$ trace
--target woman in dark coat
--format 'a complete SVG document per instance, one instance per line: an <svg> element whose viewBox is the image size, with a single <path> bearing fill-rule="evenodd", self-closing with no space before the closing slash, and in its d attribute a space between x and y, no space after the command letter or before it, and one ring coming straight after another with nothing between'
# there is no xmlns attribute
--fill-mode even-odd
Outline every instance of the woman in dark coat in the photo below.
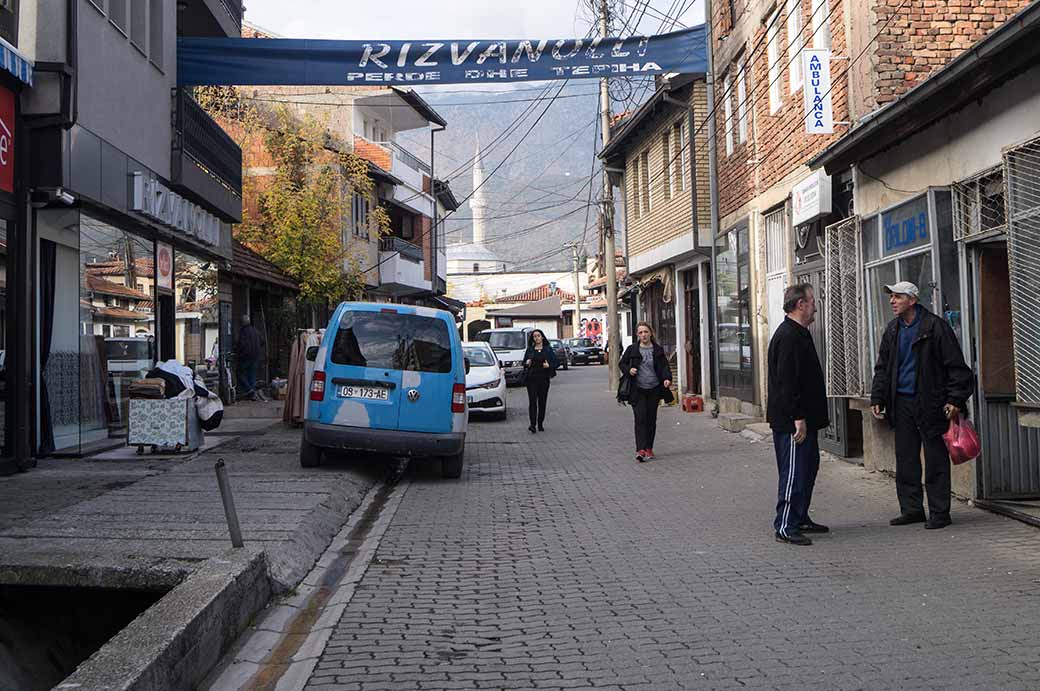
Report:
<svg viewBox="0 0 1040 691"><path fill-rule="evenodd" d="M672 375L664 350L655 340L652 328L645 321L637 325L637 340L625 350L619 362L622 376L631 378L629 401L633 409L636 447L636 460L640 462L655 460L653 446L656 434L657 416L660 399L674 400L670 390Z"/></svg>
<svg viewBox="0 0 1040 691"><path fill-rule="evenodd" d="M551 344L540 329L534 329L529 335L528 345L523 360L526 371L526 384L529 400L529 432L544 431L544 423L550 378L554 377L558 363Z"/></svg>

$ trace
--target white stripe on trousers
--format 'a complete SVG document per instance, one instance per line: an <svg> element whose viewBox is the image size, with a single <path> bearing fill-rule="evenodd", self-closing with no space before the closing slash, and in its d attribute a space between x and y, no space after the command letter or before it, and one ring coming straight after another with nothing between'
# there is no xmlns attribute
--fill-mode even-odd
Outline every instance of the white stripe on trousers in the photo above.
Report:
<svg viewBox="0 0 1040 691"><path fill-rule="evenodd" d="M791 446L789 454L789 467L788 480L785 499L786 503L780 528L781 535L785 537L790 537L788 530L788 522L790 513L791 499L793 488L795 461L796 446L793 432L791 435Z"/></svg>

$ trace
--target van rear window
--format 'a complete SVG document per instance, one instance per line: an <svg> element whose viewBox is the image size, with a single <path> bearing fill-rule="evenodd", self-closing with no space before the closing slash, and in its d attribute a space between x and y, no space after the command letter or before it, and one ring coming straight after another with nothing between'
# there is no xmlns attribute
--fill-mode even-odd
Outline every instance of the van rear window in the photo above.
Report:
<svg viewBox="0 0 1040 691"><path fill-rule="evenodd" d="M343 314L331 351L331 361L336 364L409 371L448 373L452 371L451 339L447 326L443 320L424 316L381 312L350 311Z"/></svg>

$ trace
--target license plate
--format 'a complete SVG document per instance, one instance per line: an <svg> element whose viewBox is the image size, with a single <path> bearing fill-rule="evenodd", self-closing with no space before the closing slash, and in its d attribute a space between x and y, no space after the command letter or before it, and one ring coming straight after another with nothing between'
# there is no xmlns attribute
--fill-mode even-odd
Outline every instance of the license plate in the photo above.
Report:
<svg viewBox="0 0 1040 691"><path fill-rule="evenodd" d="M346 385L339 388L339 396L343 398L358 398L370 400L388 401L388 397L389 389L382 387L373 387Z"/></svg>

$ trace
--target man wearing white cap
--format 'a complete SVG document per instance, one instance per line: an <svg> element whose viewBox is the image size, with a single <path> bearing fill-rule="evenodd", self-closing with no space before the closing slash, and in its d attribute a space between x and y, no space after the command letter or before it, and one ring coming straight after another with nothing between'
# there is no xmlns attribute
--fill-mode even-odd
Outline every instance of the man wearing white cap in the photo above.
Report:
<svg viewBox="0 0 1040 691"><path fill-rule="evenodd" d="M878 419L887 418L895 431L896 459L896 485L901 514L889 522L895 526L925 522L928 529L939 529L950 525L950 460L942 436L953 417L967 411L966 402L974 390L973 372L966 364L959 344L950 325L918 303L919 289L912 283L903 281L883 287L896 317L886 326L875 367L871 397L872 413ZM926 521L921 480L921 447L924 451L928 514Z"/></svg>

